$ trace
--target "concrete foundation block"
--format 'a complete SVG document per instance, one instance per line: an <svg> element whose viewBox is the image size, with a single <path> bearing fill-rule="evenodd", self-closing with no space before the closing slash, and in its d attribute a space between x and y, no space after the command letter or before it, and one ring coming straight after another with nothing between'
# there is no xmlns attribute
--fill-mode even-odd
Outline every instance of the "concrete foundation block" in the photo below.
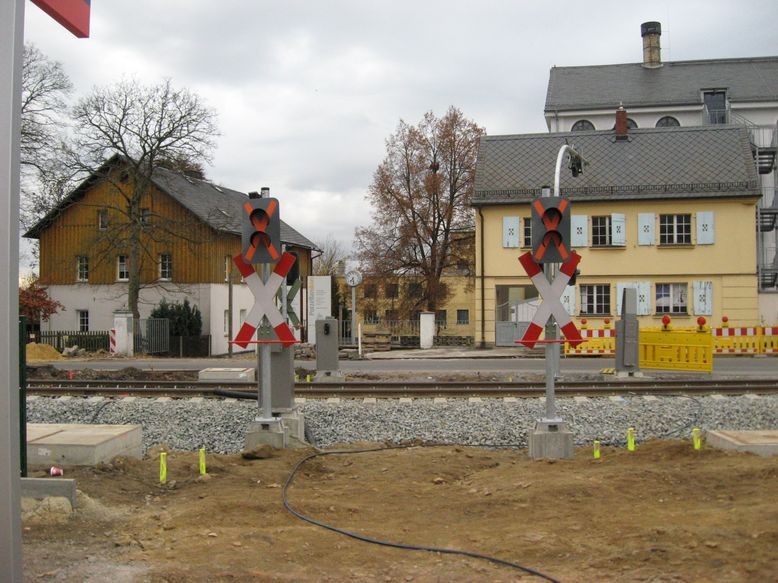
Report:
<svg viewBox="0 0 778 583"><path fill-rule="evenodd" d="M708 445L721 449L747 452L762 456L773 456L778 455L778 430L727 431L723 430L714 431L712 430L705 433L705 438Z"/></svg>
<svg viewBox="0 0 778 583"><path fill-rule="evenodd" d="M42 499L49 497L63 497L69 500L72 508L75 508L77 499L76 490L76 480L72 479L58 478L21 478L21 497L26 498Z"/></svg>
<svg viewBox="0 0 778 583"><path fill-rule="evenodd" d="M142 434L140 425L39 424L29 423L27 427L27 459L30 466L47 467L53 465L93 465L109 461L118 456L140 459L142 455Z"/></svg>
<svg viewBox="0 0 778 583"><path fill-rule="evenodd" d="M203 381L245 381L247 382L256 380L256 368L206 368L198 372L198 380Z"/></svg>
<svg viewBox="0 0 778 583"><path fill-rule="evenodd" d="M244 441L244 450L252 449L259 445L265 444L275 448L280 449L288 447L288 442L287 433L279 421L270 423L252 422L248 426Z"/></svg>
<svg viewBox="0 0 778 583"><path fill-rule="evenodd" d="M286 433L288 443L290 447L305 445L305 423L304 416L299 409L295 409L281 415L283 426Z"/></svg>
<svg viewBox="0 0 778 583"><path fill-rule="evenodd" d="M573 435L565 422L549 422L541 421L536 424L536 426L529 436L529 457L534 460L547 459L570 459L574 457L573 442Z"/></svg>

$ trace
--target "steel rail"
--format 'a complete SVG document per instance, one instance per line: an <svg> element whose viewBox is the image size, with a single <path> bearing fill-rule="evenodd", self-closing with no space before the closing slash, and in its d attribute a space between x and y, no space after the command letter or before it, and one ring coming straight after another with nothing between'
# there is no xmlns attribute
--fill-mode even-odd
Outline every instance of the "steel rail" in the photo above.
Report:
<svg viewBox="0 0 778 583"><path fill-rule="evenodd" d="M544 395L545 389L544 381L515 381L511 382L489 381L393 381L389 382L367 381L295 383L295 396L312 398L343 397L469 397L532 397ZM739 394L750 393L769 394L778 393L778 379L647 379L629 380L601 381L559 381L556 390L560 395L603 396L637 394ZM40 395L170 396L182 397L205 396L217 397L219 391L252 394L256 395L256 383L250 382L155 381L44 380L28 380L28 393Z"/></svg>

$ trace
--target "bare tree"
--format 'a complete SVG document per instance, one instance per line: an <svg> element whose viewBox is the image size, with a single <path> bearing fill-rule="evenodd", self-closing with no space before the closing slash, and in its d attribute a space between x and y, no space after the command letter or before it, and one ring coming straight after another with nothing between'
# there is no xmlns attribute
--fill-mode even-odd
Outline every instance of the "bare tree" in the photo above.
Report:
<svg viewBox="0 0 778 583"><path fill-rule="evenodd" d="M322 243L317 243L317 247L321 250L321 254L315 257L313 261L313 274L318 276L329 275L334 276L338 274L339 264L347 259L347 254L342 243L337 241L330 233Z"/></svg>
<svg viewBox="0 0 778 583"><path fill-rule="evenodd" d="M174 236L187 237L186 228L172 229L168 221L155 221L143 212L142 201L152 190L152 175L157 168L170 166L200 168L203 161L209 161L217 132L215 114L197 95L186 89L176 89L168 79L157 85L145 86L133 81L123 81L107 87L94 89L91 94L78 102L72 112L75 125L73 144L68 150L68 159L72 166L109 184L120 203L110 209L123 218L121 225L111 227L111 235L116 244L127 249L128 277L128 307L137 319L141 269L144 258L144 242L164 231ZM117 153L121 165L105 164L110 159L116 159Z"/></svg>
<svg viewBox="0 0 778 583"><path fill-rule="evenodd" d="M430 112L414 127L401 120L396 131L386 142L387 156L375 172L367 197L373 206L372 225L356 230L357 254L364 271L378 276L415 275L423 281L423 288L416 305L433 311L446 300L447 290L441 284L441 277L446 269L459 263L456 241L473 223L470 205L478 143L485 130L465 117L459 109L452 107L440 119Z"/></svg>
<svg viewBox="0 0 778 583"><path fill-rule="evenodd" d="M63 138L62 129L67 118L67 97L72 91L72 84L60 63L50 59L32 44L26 44L24 48L22 70L21 134L20 141L23 194L21 202L20 217L23 227L28 228L55 206L72 187L72 173L61 162L59 146Z"/></svg>

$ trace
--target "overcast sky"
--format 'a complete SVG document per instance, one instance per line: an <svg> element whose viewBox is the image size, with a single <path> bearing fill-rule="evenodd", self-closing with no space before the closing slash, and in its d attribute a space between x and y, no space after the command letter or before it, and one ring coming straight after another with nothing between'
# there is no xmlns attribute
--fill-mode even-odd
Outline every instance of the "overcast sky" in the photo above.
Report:
<svg viewBox="0 0 778 583"><path fill-rule="evenodd" d="M778 55L778 1L611 1L425 0L92 0L91 39L76 39L33 4L27 2L25 39L62 64L79 94L126 77L153 84L167 78L198 93L217 113L221 137L207 176L219 184L246 192L267 185L281 201L281 218L317 243L330 235L350 246L355 226L369 224L370 209L363 196L385 152L385 141L401 119L415 124L428 109L440 115L453 104L493 135L547 131L542 115L550 67L642 61L640 23L651 20L662 22L662 57L664 61Z"/></svg>

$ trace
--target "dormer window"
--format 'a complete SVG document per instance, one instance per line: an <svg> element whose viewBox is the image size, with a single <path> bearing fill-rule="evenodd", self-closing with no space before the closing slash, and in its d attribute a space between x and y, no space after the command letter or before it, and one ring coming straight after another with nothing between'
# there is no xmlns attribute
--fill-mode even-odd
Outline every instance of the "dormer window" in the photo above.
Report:
<svg viewBox="0 0 778 583"><path fill-rule="evenodd" d="M588 120L579 120L574 123L571 129L572 132L587 131L593 131L595 128L593 124Z"/></svg>
<svg viewBox="0 0 778 583"><path fill-rule="evenodd" d="M707 117L707 123L712 124L726 124L728 116L726 97L726 91L722 90L703 91L703 96L704 106Z"/></svg>

